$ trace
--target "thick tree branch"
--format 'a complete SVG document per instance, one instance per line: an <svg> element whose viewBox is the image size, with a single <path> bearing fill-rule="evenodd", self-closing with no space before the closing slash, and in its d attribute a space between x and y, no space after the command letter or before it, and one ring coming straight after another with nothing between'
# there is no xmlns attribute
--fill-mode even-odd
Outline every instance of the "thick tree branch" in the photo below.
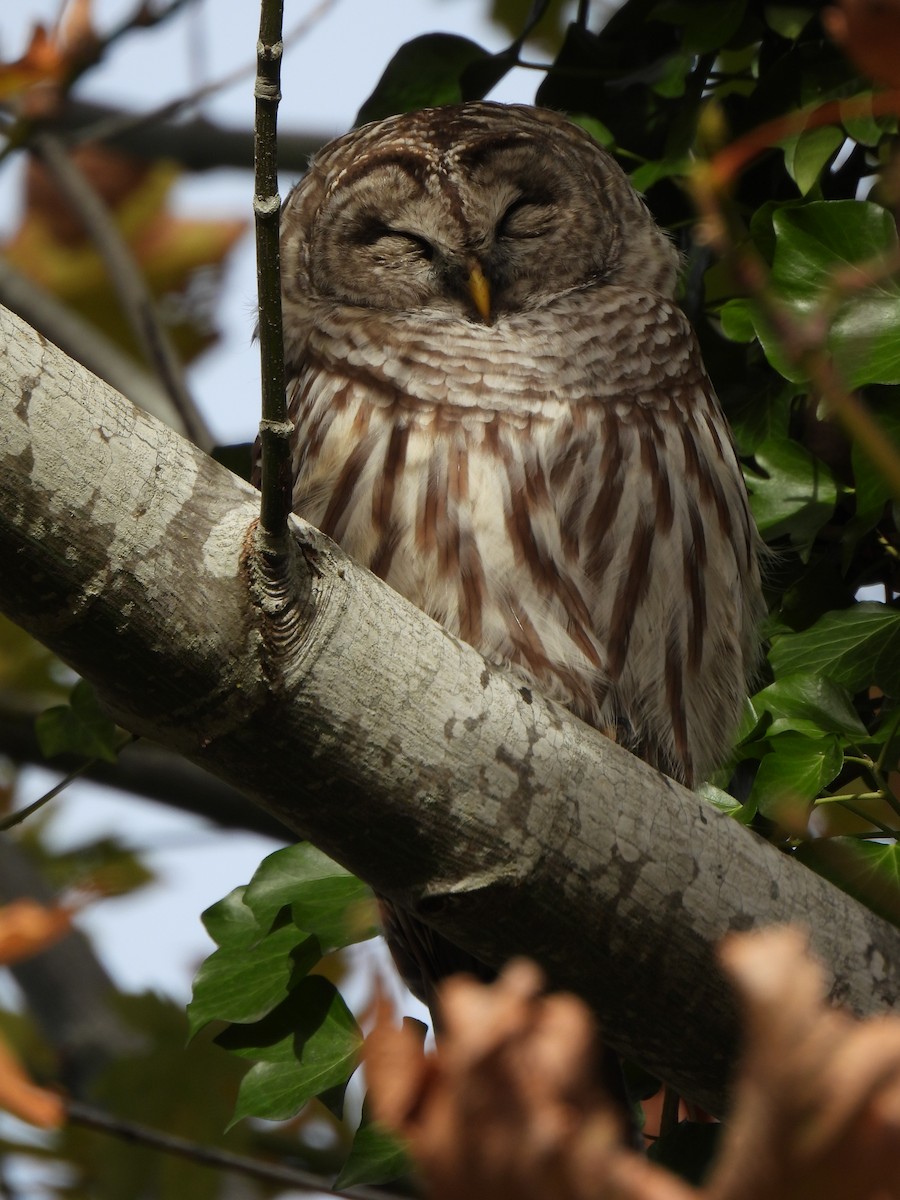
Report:
<svg viewBox="0 0 900 1200"><path fill-rule="evenodd" d="M553 984L581 992L597 1009L610 1042L714 1111L721 1111L737 1036L731 993L714 961L712 947L725 931L799 919L813 926L813 947L832 973L832 996L861 1013L899 1004L900 931L538 695L489 665L301 522L294 522L297 550L285 579L269 579L252 553L257 496L250 488L92 377L8 313L3 315L0 337L0 607L90 679L122 725L174 748L229 781L393 899L492 964L525 951L545 965Z"/></svg>

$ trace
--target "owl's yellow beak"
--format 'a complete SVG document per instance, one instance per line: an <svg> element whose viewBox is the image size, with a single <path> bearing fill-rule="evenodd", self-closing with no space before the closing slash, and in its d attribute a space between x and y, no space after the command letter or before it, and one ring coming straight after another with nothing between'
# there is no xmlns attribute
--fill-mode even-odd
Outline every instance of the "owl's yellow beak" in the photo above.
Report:
<svg viewBox="0 0 900 1200"><path fill-rule="evenodd" d="M467 288L475 308L486 323L490 321L491 311L491 302L490 285L480 266L476 261L470 264L467 282Z"/></svg>

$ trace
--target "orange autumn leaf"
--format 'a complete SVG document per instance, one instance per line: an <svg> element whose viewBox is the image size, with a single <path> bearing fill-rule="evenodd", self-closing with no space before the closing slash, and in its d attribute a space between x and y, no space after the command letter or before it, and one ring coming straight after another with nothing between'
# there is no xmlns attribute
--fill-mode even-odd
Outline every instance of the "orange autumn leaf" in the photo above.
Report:
<svg viewBox="0 0 900 1200"><path fill-rule="evenodd" d="M13 62L0 65L0 98L6 100L21 93L38 83L57 82L62 78L64 71L63 59L46 29L41 25L37 25L33 32L30 44L21 58Z"/></svg>
<svg viewBox="0 0 900 1200"><path fill-rule="evenodd" d="M824 971L809 955L806 936L793 928L730 936L723 944L719 956L737 986L744 1018L745 1049L734 1092L734 1108L725 1130L720 1155L703 1194L711 1200L803 1200L897 1200L900 1196L900 1173L897 1169L897 1148L900 1144L900 1019L889 1014L862 1021L827 1005Z"/></svg>
<svg viewBox="0 0 900 1200"><path fill-rule="evenodd" d="M170 332L183 359L187 362L215 340L209 306L224 259L248 226L244 219L199 220L177 218L168 207L170 191L179 174L177 166L167 160L148 161L97 144L82 146L72 153L74 161L109 208L151 290L173 314ZM24 274L81 313L120 345L140 356L103 262L79 219L41 163L33 160L27 169L23 223L2 250L6 258Z"/></svg>
<svg viewBox="0 0 900 1200"><path fill-rule="evenodd" d="M420 1036L412 1027L393 1028L382 1004L375 1029L365 1043L365 1063L375 1118L408 1141L431 1200L555 1200L692 1200L696 1193L625 1146L620 1112L597 1084L598 1047L595 1024L587 1007L572 995L541 996L542 976L533 963L512 962L494 984L485 986L464 975L444 981L439 992L443 1029L436 1054L425 1054Z"/></svg>
<svg viewBox="0 0 900 1200"><path fill-rule="evenodd" d="M62 1097L55 1093L39 1087L30 1080L10 1048L0 1039L0 1109L5 1111L32 1125L48 1129L58 1128L65 1122L65 1109Z"/></svg>
<svg viewBox="0 0 900 1200"><path fill-rule="evenodd" d="M0 100L11 102L22 116L33 118L47 116L57 108L66 85L75 71L96 56L101 44L91 20L92 0L72 0L53 29L49 30L40 22L34 26L29 44L21 58L9 63L0 63Z"/></svg>
<svg viewBox="0 0 900 1200"><path fill-rule="evenodd" d="M611 1107L595 1082L595 1027L587 1007L573 996L541 996L539 972L529 964L513 964L490 986L459 975L443 984L439 992L444 1028L435 1053L425 1055L419 1038L407 1029L394 1029L383 1008L366 1046L365 1059L374 1116L406 1141L432 1200L612 1200L900 1200L897 1148L900 1144L900 1019L891 1014L860 1021L827 1005L824 970L808 955L805 936L793 929L777 929L727 938L719 954L736 987L744 1017L744 1050L718 1157L701 1189L692 1188L622 1144Z"/></svg>
<svg viewBox="0 0 900 1200"><path fill-rule="evenodd" d="M82 61L96 52L99 42L92 18L93 0L69 0L58 21L55 30L55 40L71 61Z"/></svg>
<svg viewBox="0 0 900 1200"><path fill-rule="evenodd" d="M67 934L71 928L71 910L60 906L47 907L29 899L21 899L0 908L0 964L9 964L35 955Z"/></svg>

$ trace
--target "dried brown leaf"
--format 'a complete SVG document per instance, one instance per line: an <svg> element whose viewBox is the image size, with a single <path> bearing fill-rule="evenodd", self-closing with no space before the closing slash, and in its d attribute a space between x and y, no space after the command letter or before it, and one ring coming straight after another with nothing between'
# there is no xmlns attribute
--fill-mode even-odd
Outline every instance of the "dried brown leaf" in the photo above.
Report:
<svg viewBox="0 0 900 1200"><path fill-rule="evenodd" d="M59 1128L65 1121L65 1110L62 1097L57 1094L36 1086L28 1077L10 1048L0 1039L0 1108L33 1125L43 1128Z"/></svg>
<svg viewBox="0 0 900 1200"><path fill-rule="evenodd" d="M0 964L9 964L33 956L58 940L71 930L71 909L60 906L45 907L30 899L21 899L0 908Z"/></svg>
<svg viewBox="0 0 900 1200"><path fill-rule="evenodd" d="M146 161L99 144L85 144L72 152L73 160L109 208L151 290L178 318L169 328L184 361L189 361L216 339L210 307L225 258L248 227L244 219L181 219L169 207L169 195L179 173L174 163L164 160ZM86 317L117 343L141 357L108 273L107 265L88 238L83 223L43 165L35 159L29 164L22 223L2 249L5 258L25 275Z"/></svg>
<svg viewBox="0 0 900 1200"><path fill-rule="evenodd" d="M55 87L65 75L67 63L58 46L43 25L37 24L33 30L29 44L21 58L12 62L0 64L0 99L7 101L15 100L20 101L26 92L37 85L50 85Z"/></svg>
<svg viewBox="0 0 900 1200"><path fill-rule="evenodd" d="M709 1181L708 1200L865 1200L886 1200L900 1196L897 1149L900 1144L900 1019L885 1016L864 1023L826 1005L823 969L806 953L806 936L791 928L731 937L722 945L721 958L738 986L745 1010L746 1048L736 1088L733 1114L725 1133L721 1154Z"/></svg>
<svg viewBox="0 0 900 1200"><path fill-rule="evenodd" d="M485 986L460 975L444 982L440 994L443 1029L436 1055L425 1056L420 1041L410 1033L390 1027L382 1013L366 1047L366 1062L375 1117L407 1141L434 1200L594 1200L694 1200L697 1194L624 1147L620 1114L598 1087L598 1050L594 1020L583 1002L570 995L541 996L542 976L531 963L511 963L494 985Z"/></svg>
<svg viewBox="0 0 900 1200"><path fill-rule="evenodd" d="M746 1045L732 1118L726 1127L721 1154L702 1193L694 1190L623 1146L616 1112L597 1087L597 1050L593 1020L584 1005L571 995L541 996L541 974L531 964L513 963L494 985L486 987L462 976L446 981L440 992L444 1030L435 1055L425 1056L418 1037L390 1027L383 1007L366 1053L375 1116L407 1140L432 1197L441 1200L692 1200L900 1200L900 1018L885 1016L861 1022L827 1005L823 970L806 952L806 936L793 929L732 936L720 951L743 999Z"/></svg>

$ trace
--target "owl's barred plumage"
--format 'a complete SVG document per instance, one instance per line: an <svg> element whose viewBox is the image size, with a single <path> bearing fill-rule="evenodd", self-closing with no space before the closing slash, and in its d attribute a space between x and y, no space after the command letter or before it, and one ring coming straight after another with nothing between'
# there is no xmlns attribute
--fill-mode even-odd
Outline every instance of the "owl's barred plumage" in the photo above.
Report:
<svg viewBox="0 0 900 1200"><path fill-rule="evenodd" d="M729 430L703 366L691 328L673 299L679 256L613 159L582 130L551 111L474 102L399 116L354 131L321 150L286 203L281 224L285 335L294 439L294 508L395 589L497 664L507 667L676 779L692 785L727 755L755 655L761 605L756 536Z"/></svg>

